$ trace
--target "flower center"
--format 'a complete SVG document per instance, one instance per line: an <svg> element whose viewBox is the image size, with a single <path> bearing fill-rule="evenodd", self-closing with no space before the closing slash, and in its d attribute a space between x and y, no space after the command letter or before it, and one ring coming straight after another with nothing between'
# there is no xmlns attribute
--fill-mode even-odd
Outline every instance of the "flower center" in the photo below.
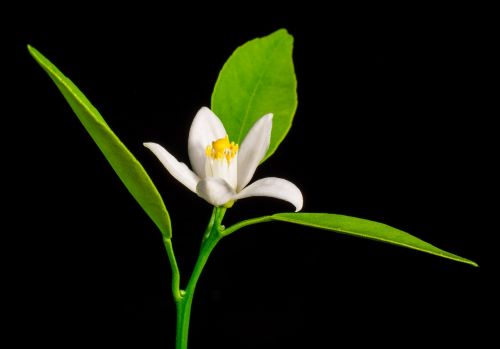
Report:
<svg viewBox="0 0 500 349"><path fill-rule="evenodd" d="M233 159L236 155L238 150L238 145L233 142L230 142L227 134L225 137L216 140L211 143L213 144L206 146L206 154L209 158L218 160L225 157L228 162Z"/></svg>
<svg viewBox="0 0 500 349"><path fill-rule="evenodd" d="M206 147L206 152L207 160L205 163L205 175L208 177L218 177L223 179L235 190L237 186L237 179L238 145L229 141L229 137L226 135L225 137L216 140Z"/></svg>

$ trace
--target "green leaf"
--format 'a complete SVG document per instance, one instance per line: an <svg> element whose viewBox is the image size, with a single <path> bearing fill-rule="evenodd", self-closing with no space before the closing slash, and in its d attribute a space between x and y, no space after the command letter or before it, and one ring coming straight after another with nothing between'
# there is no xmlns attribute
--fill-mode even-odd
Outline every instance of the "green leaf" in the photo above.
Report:
<svg viewBox="0 0 500 349"><path fill-rule="evenodd" d="M460 262L469 264L477 267L478 266L475 262L440 249L403 231L381 223L359 218L341 215L322 213L280 213L268 217L272 220L280 221L308 226L354 236L364 238L380 241L416 250Z"/></svg>
<svg viewBox="0 0 500 349"><path fill-rule="evenodd" d="M33 47L28 46L29 52L45 71L56 85L77 116L128 190L154 222L166 238L171 238L171 225L169 215L159 193L148 175L142 166L113 132L100 114L73 82L63 75L58 68Z"/></svg>
<svg viewBox="0 0 500 349"><path fill-rule="evenodd" d="M281 29L265 37L252 40L237 48L222 68L212 94L211 106L213 111L222 121L231 140L241 143L250 128L259 118L268 113L273 113L273 126L270 145L264 160L273 154L290 129L297 106L296 81L292 57L293 38L286 30Z"/></svg>
<svg viewBox="0 0 500 349"><path fill-rule="evenodd" d="M323 213L280 213L272 215L259 217L242 221L226 229L222 232L223 236L227 236L246 226L272 221L279 221L307 226L359 237L375 240L408 248L431 254L452 260L472 265L477 267L478 266L475 262L440 249L403 231L384 224L364 219L342 215Z"/></svg>

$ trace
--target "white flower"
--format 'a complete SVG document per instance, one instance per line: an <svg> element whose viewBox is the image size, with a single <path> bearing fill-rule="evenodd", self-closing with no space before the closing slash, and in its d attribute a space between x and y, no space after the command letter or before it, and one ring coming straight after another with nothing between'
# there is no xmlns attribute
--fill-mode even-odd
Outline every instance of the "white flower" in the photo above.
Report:
<svg viewBox="0 0 500 349"><path fill-rule="evenodd" d="M210 109L204 107L199 110L194 119L189 132L188 147L189 156L193 171L184 164L180 162L161 146L155 143L144 143L144 145L154 153L173 177L214 206L231 206L234 201L251 196L266 196L285 200L293 204L297 211L301 210L303 203L303 198L300 190L292 183L284 179L272 177L260 179L247 186L254 174L257 167L267 152L270 142L272 123L272 114L268 114L262 117L253 125L240 146L230 141L222 122Z"/></svg>

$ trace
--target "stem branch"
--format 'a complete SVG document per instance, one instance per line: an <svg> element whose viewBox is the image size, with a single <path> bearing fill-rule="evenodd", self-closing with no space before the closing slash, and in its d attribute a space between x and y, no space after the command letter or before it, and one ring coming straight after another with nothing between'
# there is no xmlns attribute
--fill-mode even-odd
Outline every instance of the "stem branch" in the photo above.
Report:
<svg viewBox="0 0 500 349"><path fill-rule="evenodd" d="M163 240L167 253L172 271L172 292L174 300L177 303L182 298L180 288L180 274L173 249L172 243L170 238L164 238Z"/></svg>

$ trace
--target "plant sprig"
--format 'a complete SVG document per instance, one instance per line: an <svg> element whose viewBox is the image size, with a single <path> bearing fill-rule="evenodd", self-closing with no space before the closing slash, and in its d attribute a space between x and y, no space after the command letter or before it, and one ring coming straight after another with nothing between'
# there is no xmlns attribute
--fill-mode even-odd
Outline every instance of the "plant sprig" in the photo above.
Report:
<svg viewBox="0 0 500 349"><path fill-rule="evenodd" d="M191 307L197 282L212 251L221 239L247 226L273 221L295 224L387 243L412 249L477 267L475 262L440 249L408 233L381 223L359 218L328 213L309 213L297 212L277 213L266 216L247 219L226 228L222 223L225 213L237 200L254 195L275 197L291 202L299 211L302 207L302 193L294 184L286 180L272 177L262 179L248 185L256 166L274 153L290 129L297 106L296 81L292 57L293 37L282 29L265 37L252 40L237 48L221 70L212 95L212 112L208 108L200 110L201 116L195 118L190 135L190 157L194 170L179 162L167 151L158 145L146 144L176 179L214 206L211 218L203 235L201 249L193 271L189 278L183 279L176 260L172 240L172 231L169 214L161 196L144 168L109 127L99 112L72 81L65 76L58 68L33 47L28 46L29 52L53 81L127 189L160 230L172 270L172 295L177 307L177 349L187 349ZM199 144L207 149L206 160L196 148ZM232 166L228 172L220 173L220 163ZM245 147L255 147L256 151L244 151ZM260 154L257 159L252 157L254 153ZM211 161L207 168L204 161ZM231 143L227 135L234 137ZM225 139L222 130L226 133Z"/></svg>

